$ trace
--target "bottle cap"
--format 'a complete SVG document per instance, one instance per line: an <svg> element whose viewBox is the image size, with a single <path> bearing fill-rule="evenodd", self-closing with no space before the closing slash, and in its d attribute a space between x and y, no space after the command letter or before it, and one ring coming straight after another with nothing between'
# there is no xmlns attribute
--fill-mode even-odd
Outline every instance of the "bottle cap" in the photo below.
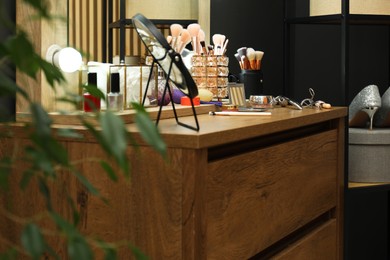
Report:
<svg viewBox="0 0 390 260"><path fill-rule="evenodd" d="M119 93L120 91L120 80L119 73L112 73L111 76L111 92L114 93Z"/></svg>
<svg viewBox="0 0 390 260"><path fill-rule="evenodd" d="M93 73L91 72L89 73L88 74L88 85L93 85L97 87L97 73L93 72Z"/></svg>

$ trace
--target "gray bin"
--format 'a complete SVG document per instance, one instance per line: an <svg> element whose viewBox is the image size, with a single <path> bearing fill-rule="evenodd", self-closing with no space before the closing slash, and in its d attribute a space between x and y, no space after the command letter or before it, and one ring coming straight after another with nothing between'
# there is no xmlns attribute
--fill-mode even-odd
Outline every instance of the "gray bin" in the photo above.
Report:
<svg viewBox="0 0 390 260"><path fill-rule="evenodd" d="M390 182L390 129L375 129L371 130L358 128L349 128L349 181L354 182Z"/></svg>

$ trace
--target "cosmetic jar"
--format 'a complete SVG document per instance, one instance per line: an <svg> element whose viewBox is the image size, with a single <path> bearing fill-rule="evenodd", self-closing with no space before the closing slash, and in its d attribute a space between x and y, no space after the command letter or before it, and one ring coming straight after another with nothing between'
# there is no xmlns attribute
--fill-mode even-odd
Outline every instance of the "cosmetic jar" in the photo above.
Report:
<svg viewBox="0 0 390 260"><path fill-rule="evenodd" d="M273 108L273 96L269 95L251 95L249 98L249 105L253 108L261 108L268 109Z"/></svg>

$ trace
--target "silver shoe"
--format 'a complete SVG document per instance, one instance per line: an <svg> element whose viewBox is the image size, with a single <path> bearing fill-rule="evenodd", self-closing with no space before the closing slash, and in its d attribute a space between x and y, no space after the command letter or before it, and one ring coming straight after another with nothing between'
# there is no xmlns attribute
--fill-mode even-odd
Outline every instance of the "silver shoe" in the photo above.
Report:
<svg viewBox="0 0 390 260"><path fill-rule="evenodd" d="M378 87L375 85L368 85L359 92L354 98L351 103L349 107L349 127L367 127L367 123L369 126L370 131L373 125L373 117L376 112L381 106L381 98Z"/></svg>
<svg viewBox="0 0 390 260"><path fill-rule="evenodd" d="M390 126L390 86L382 96L381 101L381 107L380 107L375 115L374 122L374 126L377 127L386 127Z"/></svg>

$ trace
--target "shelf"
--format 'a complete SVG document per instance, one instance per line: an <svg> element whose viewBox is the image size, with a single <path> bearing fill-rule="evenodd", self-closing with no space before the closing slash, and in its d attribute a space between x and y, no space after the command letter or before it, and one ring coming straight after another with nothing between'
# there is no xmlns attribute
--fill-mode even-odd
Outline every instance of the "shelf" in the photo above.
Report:
<svg viewBox="0 0 390 260"><path fill-rule="evenodd" d="M169 26L176 23L180 24L185 27L188 25L192 23L197 23L197 20L182 20L160 19L150 19L150 20L153 24L160 25L165 25ZM120 25L125 25L125 27L132 27L132 19L122 19L117 21L116 21L109 24L109 28L119 28L122 26Z"/></svg>
<svg viewBox="0 0 390 260"><path fill-rule="evenodd" d="M377 183L367 183L349 182L348 184L348 188L349 190L364 191L374 191L372 190L379 191L386 191L390 190L390 183L383 183L385 182Z"/></svg>
<svg viewBox="0 0 390 260"><path fill-rule="evenodd" d="M306 17L302 17L288 18L284 21L289 24L341 24L342 20L345 17L341 14L335 14L333 15L312 16ZM354 25L390 25L390 15L369 15L353 14L349 14L349 24Z"/></svg>

